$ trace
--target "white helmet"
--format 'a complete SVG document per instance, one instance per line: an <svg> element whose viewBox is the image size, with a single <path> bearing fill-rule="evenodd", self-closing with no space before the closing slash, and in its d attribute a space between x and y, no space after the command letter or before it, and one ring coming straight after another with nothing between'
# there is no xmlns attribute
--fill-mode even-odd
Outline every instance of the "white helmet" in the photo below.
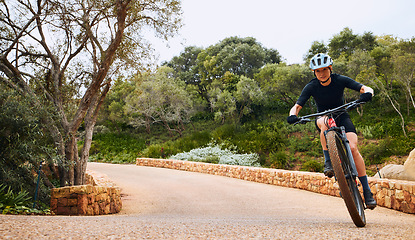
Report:
<svg viewBox="0 0 415 240"><path fill-rule="evenodd" d="M329 55L322 53L317 53L310 61L310 67L313 71L314 70L321 68L327 67L333 64L333 61Z"/></svg>

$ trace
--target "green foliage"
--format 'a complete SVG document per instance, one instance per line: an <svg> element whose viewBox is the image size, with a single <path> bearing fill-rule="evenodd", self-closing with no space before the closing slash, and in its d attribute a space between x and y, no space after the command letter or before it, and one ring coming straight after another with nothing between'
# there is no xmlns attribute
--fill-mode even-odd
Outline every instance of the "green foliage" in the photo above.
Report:
<svg viewBox="0 0 415 240"><path fill-rule="evenodd" d="M415 142L413 139L409 139L404 137L387 137L387 138L376 141L378 142L373 142L363 146L359 149L365 161L366 165L381 164L385 162L389 156L398 156L407 155L413 148Z"/></svg>
<svg viewBox="0 0 415 240"><path fill-rule="evenodd" d="M307 65L293 65L289 66L283 63L279 64L267 64L255 75L254 79L258 82L261 89L263 93L268 99L264 103L264 105L272 103L276 101L281 100L290 104L293 105L301 92L303 88L313 77L312 73L309 69Z"/></svg>
<svg viewBox="0 0 415 240"><path fill-rule="evenodd" d="M368 51L372 50L376 45L376 37L370 32L366 32L362 35L353 34L353 31L349 28L345 27L339 34L334 35L329 44L328 43L329 49L329 55L334 58L340 57L340 55L345 54L346 57L350 56L353 52L357 49Z"/></svg>
<svg viewBox="0 0 415 240"><path fill-rule="evenodd" d="M230 102L228 97L233 95L236 90L236 86L241 76L251 78L266 64L280 63L282 59L277 50L273 49L268 49L264 47L252 37L243 38L235 37L230 37L224 39L218 43L205 49L201 49L196 47L188 47L177 57L175 57L169 62L165 64L174 69L173 75L185 81L186 85L192 85L195 91L191 91L192 95L197 94L199 100L203 100L204 104L217 105L218 98L226 99L225 107L231 108L235 109L235 103ZM216 105L216 118L220 120L236 111L231 109L225 110ZM219 98L218 94L222 95Z"/></svg>
<svg viewBox="0 0 415 240"><path fill-rule="evenodd" d="M140 82L133 91L126 98L126 103L124 109L126 114L130 115L130 124L136 127L145 125L148 133L150 133L150 126L154 123L162 123L170 133L173 129L181 135L183 130L182 125L188 122L194 112L191 99L185 89L185 85L183 81L179 79L172 78L172 69L164 66L159 68L156 73L143 75Z"/></svg>
<svg viewBox="0 0 415 240"><path fill-rule="evenodd" d="M140 152L145 148L145 140L140 138L136 135L125 133L101 133L95 135L90 149L90 161L106 162L119 163L133 163L138 156ZM82 145L81 140L78 144Z"/></svg>
<svg viewBox="0 0 415 240"><path fill-rule="evenodd" d="M302 171L315 172L323 172L324 164L314 159L310 159L312 160L308 160L304 163L302 165L300 170Z"/></svg>
<svg viewBox="0 0 415 240"><path fill-rule="evenodd" d="M8 187L2 184L0 186L0 207L3 208L7 207L14 206L28 205L30 197L28 197L28 192L24 190L22 190L18 193L14 193L10 186ZM7 187L7 192L6 190Z"/></svg>
<svg viewBox="0 0 415 240"><path fill-rule="evenodd" d="M210 142L211 136L209 132L205 131L201 131L199 132L195 132L191 135L180 138L174 141L171 140L160 144L153 144L149 146L141 152L140 157L160 158L165 158L169 156L174 155L178 153L189 151L193 149L205 146Z"/></svg>
<svg viewBox="0 0 415 240"><path fill-rule="evenodd" d="M28 191L22 189L17 193L13 192L10 186L8 188L6 185L0 184L0 212L3 214L35 214L39 215L40 214L44 215L47 214L51 214L49 209L40 210L29 207L31 203L31 198Z"/></svg>
<svg viewBox="0 0 415 240"><path fill-rule="evenodd" d="M328 52L328 48L324 43L324 42L317 41L313 41L313 42L308 52L304 57L304 60L307 64L313 56L319 53L326 53Z"/></svg>
<svg viewBox="0 0 415 240"><path fill-rule="evenodd" d="M98 122L107 122L107 125L113 129L120 130L125 129L128 124L128 115L124 113L124 110L126 98L130 93L134 91L135 85L134 79L128 81L122 78L118 78L115 82L110 91L105 99L101 110L99 114L99 118Z"/></svg>
<svg viewBox="0 0 415 240"><path fill-rule="evenodd" d="M287 155L285 152L281 151L276 151L278 152L272 152L269 154L268 161L267 161L269 166L273 168L282 169L286 169L287 167L288 160L289 160Z"/></svg>
<svg viewBox="0 0 415 240"><path fill-rule="evenodd" d="M226 148L230 149L234 146L242 153L251 153L255 152L259 154L261 162L261 165L265 165L267 157L270 152L278 152L284 148L286 141L283 130L281 121L274 121L276 122L264 123L250 122L241 126L237 125L224 125L214 130L212 134L212 140L217 143L220 144Z"/></svg>
<svg viewBox="0 0 415 240"><path fill-rule="evenodd" d="M382 140L378 143L372 143L365 146L360 149L360 151L362 155L365 160L365 164L367 165L376 164L381 164L385 162L385 157L390 156L391 150L389 147L390 143L390 139L384 139L386 140Z"/></svg>
<svg viewBox="0 0 415 240"><path fill-rule="evenodd" d="M0 182L12 187L14 191L22 189L34 194L34 190L36 179L33 172L37 171L40 161L45 160L52 163L56 155L53 145L42 124L41 120L45 110L39 106L34 106L30 101L29 97L23 97L13 90L3 85L0 85ZM41 180L39 192L39 199L43 202L49 202L49 190Z"/></svg>
<svg viewBox="0 0 415 240"><path fill-rule="evenodd" d="M253 77L253 74L258 71L261 67L267 63L278 63L282 61L278 51L271 49L266 49L252 37L243 38L233 37L228 37L215 45L211 46L198 55L199 66L200 68L199 73L206 73L206 79L210 78L214 76L219 77L223 77L226 71L238 75L244 75L248 77Z"/></svg>

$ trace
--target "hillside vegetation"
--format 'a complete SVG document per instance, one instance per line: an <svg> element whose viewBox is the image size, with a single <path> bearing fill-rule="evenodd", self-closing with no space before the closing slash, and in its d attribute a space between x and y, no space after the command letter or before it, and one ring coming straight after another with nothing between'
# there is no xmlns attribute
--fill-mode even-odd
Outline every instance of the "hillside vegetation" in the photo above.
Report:
<svg viewBox="0 0 415 240"><path fill-rule="evenodd" d="M373 101L350 113L359 133L360 148L371 175L376 174L376 168L392 161L402 163L414 145L413 117L415 109L412 92L414 86L415 54L415 39L406 40L385 36L375 36L369 32L359 36L347 28L333 36L327 45L322 42L314 42L304 57L305 64L286 65L277 50L265 48L253 38L230 37L205 49L189 46L180 55L165 63L155 71L117 80L105 102L98 125L102 128L94 137L94 144L91 159L99 161L121 162L126 161L133 162L136 157L175 158L197 160L220 163L221 153L212 153L212 146L232 153L236 156L256 159L232 161L236 164L259 164L264 167L268 167L322 172L323 162L319 136L313 123L302 126L290 126L285 121L289 110L296 100L305 84L314 77L307 64L312 56L319 52L328 52L334 59L334 72L348 76L375 89ZM316 109L313 100L309 101L300 114L312 113ZM358 93L347 90L344 99L349 102L359 97ZM116 147L126 139L131 139L130 146ZM194 157L197 152L206 158Z"/></svg>

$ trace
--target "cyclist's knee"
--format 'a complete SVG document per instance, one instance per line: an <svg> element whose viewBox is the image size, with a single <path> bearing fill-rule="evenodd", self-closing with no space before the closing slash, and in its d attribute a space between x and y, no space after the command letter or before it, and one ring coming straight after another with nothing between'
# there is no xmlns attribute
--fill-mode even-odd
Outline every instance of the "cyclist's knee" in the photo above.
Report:
<svg viewBox="0 0 415 240"><path fill-rule="evenodd" d="M350 143L350 148L352 152L353 153L357 153L359 151L357 146L358 145L354 143Z"/></svg>
<svg viewBox="0 0 415 240"><path fill-rule="evenodd" d="M360 150L358 150L357 135L354 133L347 133L347 137L349 141L349 145L352 152L352 153L356 153Z"/></svg>
<svg viewBox="0 0 415 240"><path fill-rule="evenodd" d="M325 115L324 117L318 118L316 122L318 127L320 130L321 131L323 132L327 130L329 128L326 126L327 118Z"/></svg>

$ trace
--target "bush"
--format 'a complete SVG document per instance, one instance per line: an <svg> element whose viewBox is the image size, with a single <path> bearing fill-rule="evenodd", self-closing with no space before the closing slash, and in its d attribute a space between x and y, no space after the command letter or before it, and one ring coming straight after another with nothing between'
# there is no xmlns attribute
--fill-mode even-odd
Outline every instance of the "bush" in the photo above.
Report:
<svg viewBox="0 0 415 240"><path fill-rule="evenodd" d="M309 160L306 161L306 162L302 164L301 171L316 172L323 172L324 164L317 161L313 159Z"/></svg>
<svg viewBox="0 0 415 240"><path fill-rule="evenodd" d="M53 146L53 142L44 126L42 124L41 117L47 114L46 107L33 104L30 97L21 95L12 89L0 84L0 183L10 186L13 191L18 191L22 189L33 195L37 179L33 173L37 171L40 161L45 160L51 163L56 157L56 151ZM45 203L49 203L49 189L41 181L39 187L39 200Z"/></svg>
<svg viewBox="0 0 415 240"><path fill-rule="evenodd" d="M365 165L381 164L385 162L388 157L395 155L399 156L406 155L413 149L414 143L414 138L406 138L402 137L398 138L388 137L388 138L380 140L376 142L371 143L361 147L360 151L362 155L365 160Z"/></svg>
<svg viewBox="0 0 415 240"><path fill-rule="evenodd" d="M259 158L258 154L239 154L227 149L223 149L217 145L210 145L206 147L194 149L188 152L180 153L169 157L172 159L191 161L202 162L207 162L211 163L212 162L222 164L234 165L249 166L255 166L259 167L260 166L259 162Z"/></svg>
<svg viewBox="0 0 415 240"><path fill-rule="evenodd" d="M165 158L172 155L182 152L186 152L196 148L202 147L207 145L210 141L211 136L209 132L205 131L196 132L191 135L184 137L174 141L168 141L164 143L160 144L154 144L149 146L141 152L140 157L158 158Z"/></svg>
<svg viewBox="0 0 415 240"><path fill-rule="evenodd" d="M0 210L2 214L50 214L50 209L42 210L34 209L29 207L31 203L31 197L29 197L29 192L23 189L21 189L19 193L14 193L10 186L8 187L0 183Z"/></svg>
<svg viewBox="0 0 415 240"><path fill-rule="evenodd" d="M277 151L279 152L271 152L269 155L268 162L269 160L270 167L275 168L281 169L285 169L287 165L288 157L286 153L281 151Z"/></svg>
<svg viewBox="0 0 415 240"><path fill-rule="evenodd" d="M94 135L90 150L90 161L108 162L115 163L131 163L135 162L135 159L139 156L139 152L145 148L145 140L142 139L132 134L126 133L112 133L105 132ZM83 151L82 150L83 141L79 141L79 151Z"/></svg>
<svg viewBox="0 0 415 240"><path fill-rule="evenodd" d="M167 142L163 144L154 144L149 146L145 149L144 149L140 155L141 157L156 158L164 158L169 155L173 154L176 152L172 147L172 142Z"/></svg>
<svg viewBox="0 0 415 240"><path fill-rule="evenodd" d="M283 130L283 124L279 121L268 123L248 123L241 126L231 125L225 125L216 129L212 134L213 141L226 147L229 148L236 146L240 152L246 152L244 153L255 152L262 154L267 154L270 152L279 150L284 146L286 141L282 132Z"/></svg>

